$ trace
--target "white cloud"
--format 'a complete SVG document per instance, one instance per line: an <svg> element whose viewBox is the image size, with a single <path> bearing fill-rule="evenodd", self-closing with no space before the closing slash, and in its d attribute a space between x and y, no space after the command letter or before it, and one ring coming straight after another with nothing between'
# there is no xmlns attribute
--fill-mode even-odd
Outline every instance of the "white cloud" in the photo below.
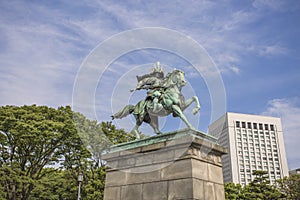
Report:
<svg viewBox="0 0 300 200"><path fill-rule="evenodd" d="M268 107L266 111L261 114L268 115L272 116L281 117L284 134L286 152L289 166L290 169L299 168L300 164L299 145L300 138L300 134L299 129L300 131L300 99L296 98L292 99L274 99L268 102Z"/></svg>
<svg viewBox="0 0 300 200"><path fill-rule="evenodd" d="M7 46L1 51L0 60L0 70L6 73L0 75L0 85L1 97L0 104L46 103L55 104L65 104L70 103L72 90L71 86L74 81L74 77L84 57L99 43L112 35L124 30L149 26L159 26L177 30L190 36L202 45L209 53L223 74L239 74L241 70L241 52L257 52L263 56L268 55L272 56L284 54L287 50L275 42L266 44L259 39L260 33L253 31L249 25L261 19L263 12L250 6L238 7L225 1L214 2L205 0L199 1L175 1L170 2L152 1L129 1L115 2L107 1L88 0L75 2L69 5L62 1L65 7L48 4L28 2L11 2L1 3L2 7L9 11L1 12L0 29ZM192 77L198 75L192 71L187 76ZM81 8L76 11L72 10L73 7ZM257 0L255 8L259 5Z"/></svg>
<svg viewBox="0 0 300 200"><path fill-rule="evenodd" d="M240 69L239 68L235 66L231 66L230 69L231 70L236 74L239 74L240 73Z"/></svg>
<svg viewBox="0 0 300 200"><path fill-rule="evenodd" d="M275 45L271 45L265 46L260 48L258 52L259 52L259 54L264 56L267 55L275 55L286 54L288 50L285 48L277 44L273 44Z"/></svg>
<svg viewBox="0 0 300 200"><path fill-rule="evenodd" d="M283 11L287 11L286 10L291 8L293 6L286 7L292 3L292 4L294 3L290 1L274 0L255 0L254 2L253 0L252 6L258 9L265 10Z"/></svg>

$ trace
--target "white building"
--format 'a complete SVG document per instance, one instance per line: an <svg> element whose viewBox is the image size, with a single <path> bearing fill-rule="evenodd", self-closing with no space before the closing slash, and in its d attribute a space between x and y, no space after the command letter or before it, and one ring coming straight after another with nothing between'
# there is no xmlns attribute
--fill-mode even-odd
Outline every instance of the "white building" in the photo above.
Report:
<svg viewBox="0 0 300 200"><path fill-rule="evenodd" d="M295 169L290 171L289 172L290 175L295 174L300 174L300 168Z"/></svg>
<svg viewBox="0 0 300 200"><path fill-rule="evenodd" d="M284 144L281 122L280 118L255 115L232 113L226 113L226 114L213 123L209 127L209 134L210 134L218 138L220 144L228 148L228 154L222 157L224 182L230 182L239 183L243 185L248 184L254 178L252 172L256 170L263 170L268 171L269 178L272 184L276 179L280 179L289 175Z"/></svg>

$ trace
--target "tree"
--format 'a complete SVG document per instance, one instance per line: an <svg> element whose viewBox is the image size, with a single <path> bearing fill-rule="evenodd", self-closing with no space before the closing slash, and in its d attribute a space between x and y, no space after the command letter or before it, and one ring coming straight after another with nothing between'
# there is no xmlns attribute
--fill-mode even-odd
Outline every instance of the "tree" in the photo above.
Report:
<svg viewBox="0 0 300 200"><path fill-rule="evenodd" d="M118 129L110 122L103 122L99 123L95 120L88 120L85 116L77 112L73 114L73 118L75 122L77 128L78 134L86 147L91 152L92 156L91 158L96 168L100 167L104 165L101 155L107 151L109 147L115 144L131 141L136 137L129 133L126 133L124 129Z"/></svg>
<svg viewBox="0 0 300 200"><path fill-rule="evenodd" d="M20 199L25 200L29 198L31 192L34 188L39 180L45 175L44 167L55 166L59 166L71 169L79 166L90 156L89 152L85 149L78 135L73 119L73 113L70 107L60 107L57 109L41 106L32 105L19 107L13 106L8 106L0 107L0 180L0 184L6 199Z"/></svg>
<svg viewBox="0 0 300 200"><path fill-rule="evenodd" d="M110 122L104 122L100 123L88 119L80 113L73 112L69 106L56 109L43 106L31 105L33 106L8 106L0 107L0 199L7 199L11 200L20 199L24 200L29 199L76 199L78 186L77 178L79 170L84 173L84 181L82 187L82 198L89 199L102 199L104 190L105 180L105 163L100 156L108 150L111 145L130 141L136 138L130 134L128 134L122 129L118 129Z"/></svg>
<svg viewBox="0 0 300 200"><path fill-rule="evenodd" d="M276 181L276 185L278 189L281 193L285 194L287 200L288 199L300 199L300 174L291 174L289 177L285 177L282 179Z"/></svg>
<svg viewBox="0 0 300 200"><path fill-rule="evenodd" d="M282 190L278 190L275 186L276 185L271 185L269 179L268 181L267 172L265 171L254 171L253 174L255 177L253 181L243 187L240 184L228 183L224 185L226 199L230 200L234 199L253 200L251 199L262 200L273 200L285 198L286 196Z"/></svg>
<svg viewBox="0 0 300 200"><path fill-rule="evenodd" d="M269 180L267 177L268 172L266 171L261 171L257 170L259 171L254 171L253 174L255 176L254 180L244 187L243 195L244 199L249 199L249 200L253 199L262 200L270 200L279 199L283 197L283 194L278 191L275 187L276 186L271 185Z"/></svg>
<svg viewBox="0 0 300 200"><path fill-rule="evenodd" d="M234 200L241 199L243 190L241 189L243 189L241 185L239 184L235 184L231 182L229 183L224 184L225 194L225 199L232 200Z"/></svg>
<svg viewBox="0 0 300 200"><path fill-rule="evenodd" d="M106 152L109 148L112 145L120 143L127 142L134 140L136 137L131 134L126 133L123 129L118 129L110 122L103 122L99 123L96 121L87 120L82 114L78 113L74 113L74 120L76 124L78 132L83 142L92 155L91 158L91 166L89 166L85 173L85 180L82 191L83 193L82 197L83 197L89 200L99 199L103 199L105 182L105 163L102 159L102 154Z"/></svg>

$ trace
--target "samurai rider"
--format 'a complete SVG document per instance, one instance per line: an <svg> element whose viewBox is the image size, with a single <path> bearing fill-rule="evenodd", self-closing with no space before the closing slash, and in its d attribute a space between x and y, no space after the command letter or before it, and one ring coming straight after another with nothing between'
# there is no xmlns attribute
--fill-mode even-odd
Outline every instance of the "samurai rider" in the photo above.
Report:
<svg viewBox="0 0 300 200"><path fill-rule="evenodd" d="M135 89L129 90L132 92L136 90L139 90L144 89L149 90L147 93L146 101L149 100L153 102L153 111L154 113L159 111L162 109L162 105L159 103L159 99L162 94L163 88L162 86L164 77L164 73L158 61L157 63L150 74L146 74L142 76L137 76L138 83Z"/></svg>

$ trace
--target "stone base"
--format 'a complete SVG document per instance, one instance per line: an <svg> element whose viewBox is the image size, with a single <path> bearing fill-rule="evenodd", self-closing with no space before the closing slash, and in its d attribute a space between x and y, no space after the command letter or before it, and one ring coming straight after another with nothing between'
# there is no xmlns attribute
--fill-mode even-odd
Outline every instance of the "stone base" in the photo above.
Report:
<svg viewBox="0 0 300 200"><path fill-rule="evenodd" d="M197 131L184 130L174 132L157 136L112 147L111 152L103 156L103 159L107 161L108 166L107 170L104 196L104 200L160 200L183 199L198 200L203 199L220 200L225 199L224 193L221 156L226 153L226 149L215 143L216 139Z"/></svg>

